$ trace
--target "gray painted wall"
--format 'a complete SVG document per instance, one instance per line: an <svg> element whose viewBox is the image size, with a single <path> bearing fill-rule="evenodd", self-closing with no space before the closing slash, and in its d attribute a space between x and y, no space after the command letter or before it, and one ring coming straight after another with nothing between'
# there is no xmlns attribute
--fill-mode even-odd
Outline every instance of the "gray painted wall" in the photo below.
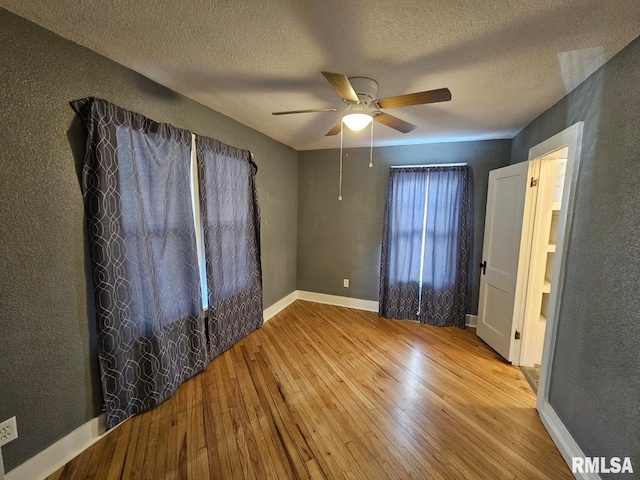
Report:
<svg viewBox="0 0 640 480"><path fill-rule="evenodd" d="M2 448L6 470L12 469L99 413L102 405L96 356L94 312L85 238L83 207L77 172L83 155L85 132L67 102L87 96L98 96L157 120L167 122L253 152L258 166L257 185L262 214L262 250L265 308L296 289L297 193L297 152L253 130L157 84L140 75L6 11L0 9L0 82L1 126L0 145L2 172L0 179L0 334L0 421L16 414L20 438Z"/></svg>
<svg viewBox="0 0 640 480"><path fill-rule="evenodd" d="M338 202L339 150L300 151L299 174L298 248L298 289L370 300L378 300L380 249L384 208L389 169L393 165L405 165L466 162L471 166L473 182L473 255L469 279L467 313L477 314L479 279L478 265L481 261L488 178L488 171L509 164L510 140L492 140L488 141L386 147L374 148L374 168L368 168L369 152L368 148L348 149L343 169L343 200ZM350 288L343 288L343 278L350 278Z"/></svg>
<svg viewBox="0 0 640 480"><path fill-rule="evenodd" d="M631 456L636 478L640 477L640 344L640 39L636 39L576 89L530 124L513 141L512 164L527 159L528 149L578 121L584 121L583 146L565 280L549 394L549 402L587 456Z"/></svg>
<svg viewBox="0 0 640 480"><path fill-rule="evenodd" d="M17 414L20 438L2 449L8 471L99 413L102 403L97 369L93 304L85 238L82 203L77 174L84 148L84 131L66 102L89 95L100 96L124 107L252 151L260 168L257 181L262 213L263 269L266 307L297 288L305 290L377 300L379 250L387 175L389 165L458 162L470 162L474 173L474 253L468 312L477 313L478 271L481 251L488 170L527 159L527 149L575 122L586 121L583 153L550 395L550 403L588 456L633 455L635 471L640 470L640 295L640 245L638 241L640 196L637 186L640 144L640 42L634 42L573 92L538 118L512 140L425 145L374 149L374 170L367 169L368 149L353 149L345 163L343 202L337 202L338 154L336 150L301 152L294 151L222 115L158 85L128 69L0 9L1 66L0 77L2 175L0 181L0 336L3 341L0 362L0 420ZM351 289L342 288L342 278L351 278ZM296 238L299 250L296 271Z"/></svg>

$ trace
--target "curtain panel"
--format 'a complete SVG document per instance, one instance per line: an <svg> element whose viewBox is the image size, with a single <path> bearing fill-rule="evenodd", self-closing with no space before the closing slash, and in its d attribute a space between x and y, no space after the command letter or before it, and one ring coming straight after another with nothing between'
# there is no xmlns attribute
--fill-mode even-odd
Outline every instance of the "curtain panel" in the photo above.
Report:
<svg viewBox="0 0 640 480"><path fill-rule="evenodd" d="M93 267L98 327L99 359L107 417L107 428L112 428L127 418L157 405L173 394L183 382L205 368L209 361L205 332L193 213L189 194L190 185L191 133L166 124L158 123L99 99L89 98L70 103L82 119L88 132L82 182Z"/></svg>
<svg viewBox="0 0 640 480"><path fill-rule="evenodd" d="M199 187L204 234L208 299L207 323L210 357L214 358L228 349L245 336L261 326L263 321L262 280L260 242L260 215L255 180L257 168L248 151L240 150L210 138L196 136L196 147L199 175Z"/></svg>
<svg viewBox="0 0 640 480"><path fill-rule="evenodd" d="M422 235L426 190L426 178L424 170L397 168L390 170L384 219L381 259L380 293L379 314L387 318L418 320L420 285L420 272L422 249Z"/></svg>
<svg viewBox="0 0 640 480"><path fill-rule="evenodd" d="M418 167L392 168L390 172L384 220L381 259L380 294L379 314L388 318L417 320L423 323L439 326L465 326L466 295L471 243L471 208L469 170L468 166L440 166L436 167Z"/></svg>

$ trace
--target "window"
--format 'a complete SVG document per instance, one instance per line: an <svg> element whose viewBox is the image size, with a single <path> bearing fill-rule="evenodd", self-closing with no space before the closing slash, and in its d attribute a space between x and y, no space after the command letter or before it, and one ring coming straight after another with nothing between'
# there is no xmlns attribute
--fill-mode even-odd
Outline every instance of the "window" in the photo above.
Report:
<svg viewBox="0 0 640 480"><path fill-rule="evenodd" d="M455 305L460 297L464 298L466 290L470 233L469 214L468 170L466 166L450 166L402 167L391 169L388 188L384 224L381 264L380 314L392 318L422 319L435 309L444 310L437 305Z"/></svg>
<svg viewBox="0 0 640 480"><path fill-rule="evenodd" d="M208 292L206 274L206 265L204 247L204 234L200 204L200 200L196 146L196 136L192 133L191 152L191 169L190 173L191 185L191 198L196 236L196 241L200 278L201 282L202 304L204 310L208 309Z"/></svg>

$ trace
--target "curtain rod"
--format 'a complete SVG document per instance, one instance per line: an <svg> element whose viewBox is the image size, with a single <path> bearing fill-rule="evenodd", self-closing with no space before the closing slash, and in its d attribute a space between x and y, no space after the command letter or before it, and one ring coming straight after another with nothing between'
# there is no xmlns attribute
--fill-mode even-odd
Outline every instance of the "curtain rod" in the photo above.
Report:
<svg viewBox="0 0 640 480"><path fill-rule="evenodd" d="M416 165L408 165L392 166L389 168L402 168L423 167L433 167L454 166L467 166L467 163L450 163L446 164L438 164Z"/></svg>

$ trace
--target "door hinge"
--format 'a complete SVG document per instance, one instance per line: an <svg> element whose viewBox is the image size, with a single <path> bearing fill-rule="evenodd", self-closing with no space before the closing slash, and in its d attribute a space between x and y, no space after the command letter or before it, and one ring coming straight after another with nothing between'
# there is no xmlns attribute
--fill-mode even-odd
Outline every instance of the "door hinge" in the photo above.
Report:
<svg viewBox="0 0 640 480"><path fill-rule="evenodd" d="M516 331L515 334L515 340L519 340L520 339L520 335L521 335L519 331Z"/></svg>
<svg viewBox="0 0 640 480"><path fill-rule="evenodd" d="M538 185L538 179L536 179L532 177L531 176L530 187L534 187Z"/></svg>

